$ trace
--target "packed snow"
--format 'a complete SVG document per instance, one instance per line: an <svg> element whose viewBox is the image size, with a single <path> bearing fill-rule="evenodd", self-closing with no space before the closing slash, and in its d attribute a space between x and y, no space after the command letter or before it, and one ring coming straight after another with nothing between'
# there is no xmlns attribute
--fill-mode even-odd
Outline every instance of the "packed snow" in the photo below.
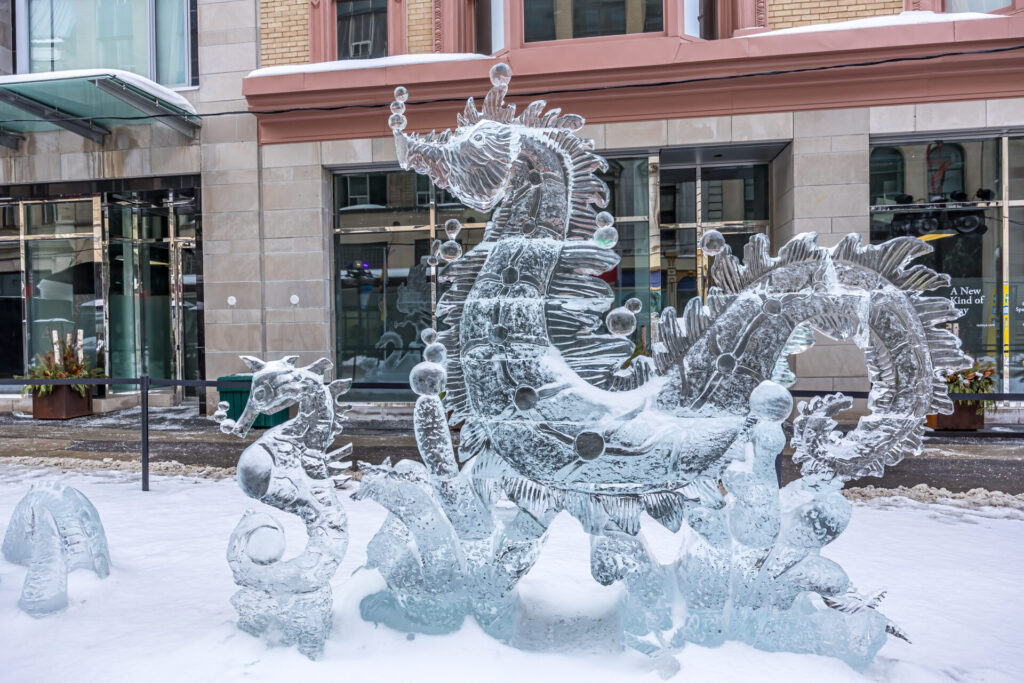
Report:
<svg viewBox="0 0 1024 683"><path fill-rule="evenodd" d="M493 56L474 53L421 53L417 54L405 54L369 59L352 59L300 64L265 67L248 73L247 78L312 73L341 71L390 67L419 64L429 64L460 61L481 60L494 60Z"/></svg>
<svg viewBox="0 0 1024 683"><path fill-rule="evenodd" d="M377 505L343 498L351 526L350 550L334 580L334 629L322 659L313 663L292 648L272 648L235 628L235 613L228 600L236 589L224 557L229 535L244 511L255 506L275 516L285 526L292 554L306 543L300 520L249 500L233 481L153 475L150 493L140 492L137 474L119 471L79 471L0 464L0 535L5 531L14 507L33 482L55 478L82 491L98 509L109 540L112 569L107 580L81 570L69 575L69 609L63 615L35 620L16 608L25 568L0 560L0 678L6 683L61 681L325 681L353 680L400 681L659 681L646 658L633 652L558 654L517 651L488 638L469 620L455 635L412 637L361 621L357 612L360 598L384 586L376 572L356 571L365 560L365 545L385 516ZM911 636L914 645L891 639L867 671L856 671L836 659L761 651L734 642L713 650L688 644L679 656L683 669L675 680L910 683L940 681L1009 683L1024 680L1024 662L1019 653L1020 634L1024 633L1024 594L1018 589L1024 560L1024 515L1016 510L993 516L984 505L977 510L877 496L856 505L852 524L825 553L842 563L861 590L890 589L884 611ZM615 603L618 587L602 588L589 578L587 536L570 516L558 517L537 567L520 583L522 595L564 615L592 614ZM650 542L663 562L675 555L681 539L646 519Z"/></svg>
<svg viewBox="0 0 1024 683"><path fill-rule="evenodd" d="M974 12L951 13L927 11L905 11L898 14L878 16L839 22L814 24L753 34L746 37L760 37L829 31L837 31L894 26L902 26L972 20L1005 18L1005 16Z"/></svg>

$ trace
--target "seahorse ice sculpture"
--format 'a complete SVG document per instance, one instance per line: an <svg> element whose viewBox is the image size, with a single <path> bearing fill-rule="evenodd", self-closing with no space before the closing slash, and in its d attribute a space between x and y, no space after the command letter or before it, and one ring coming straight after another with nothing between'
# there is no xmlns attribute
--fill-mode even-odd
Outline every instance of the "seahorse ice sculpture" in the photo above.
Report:
<svg viewBox="0 0 1024 683"><path fill-rule="evenodd" d="M832 655L858 666L870 661L889 635L906 636L876 609L883 593L859 594L842 568L820 552L846 528L853 510L839 491L847 480L880 473L906 455L920 453L925 414L952 410L940 373L967 365L959 341L941 325L959 316L949 300L924 293L949 284L948 277L909 262L932 248L914 237L865 246L854 233L832 248L819 247L815 233L798 234L771 256L765 235L751 237L740 262L717 231L704 234L700 247L714 260L708 298L690 300L681 316L668 307L656 324L652 358L630 358L639 300L615 307L613 292L599 276L619 263L607 187L596 175L607 165L578 134L584 119L533 101L520 115L505 99L511 76L508 66L497 63L481 110L470 98L454 132L405 134L407 90L397 88L390 120L401 166L426 175L476 211L494 211L481 242L463 255L457 220L446 226L449 240L435 245L433 256L448 262L439 278L450 285L436 306L442 331L425 330L424 361L411 372L410 384L419 395L413 416L423 462L369 467L357 496L374 499L391 512L368 549L369 563L384 576L388 589L362 601L363 617L401 629L434 632L455 629L468 614L496 637L524 648L543 639L556 648L568 627L539 624L516 594L517 583L534 565L554 515L568 511L591 537L591 573L600 584L623 584L616 642L649 654L665 676L679 667L671 653L688 641L711 646L737 639L761 648ZM815 332L862 347L872 384L868 415L848 435L837 433L833 416L851 402L839 393L800 405L793 440L803 476L780 490L773 465L786 442L781 424L793 410L787 356L810 348ZM678 559L663 565L652 555L640 531L642 511L673 532L689 528ZM461 424L457 457L446 423Z"/></svg>
<svg viewBox="0 0 1024 683"><path fill-rule="evenodd" d="M7 561L28 567L18 605L22 610L34 617L42 617L63 612L68 606L67 573L78 568L92 569L102 579L110 573L110 559L104 530L97 511L85 495L76 489L56 482L36 483L16 506L2 544L2 554Z"/></svg>
<svg viewBox="0 0 1024 683"><path fill-rule="evenodd" d="M339 461L351 452L351 444L329 451L336 436L341 433L346 409L337 400L351 385L350 379L324 383L324 374L333 364L323 358L306 367L296 367L297 356L266 362L246 355L242 359L254 373L248 402L237 422L222 420L220 429L244 437L260 413L273 414L297 403L297 417L270 429L244 450L239 459L236 476L242 491L256 500L300 516L307 526L308 542L300 555L284 561L285 539L283 529L269 514L248 510L231 535L226 556L240 590L231 599L239 615L239 627L276 645L294 645L311 660L320 656L331 627L332 594L329 583L346 553L348 538L346 514L336 498L335 489L346 477L337 475L347 464Z"/></svg>

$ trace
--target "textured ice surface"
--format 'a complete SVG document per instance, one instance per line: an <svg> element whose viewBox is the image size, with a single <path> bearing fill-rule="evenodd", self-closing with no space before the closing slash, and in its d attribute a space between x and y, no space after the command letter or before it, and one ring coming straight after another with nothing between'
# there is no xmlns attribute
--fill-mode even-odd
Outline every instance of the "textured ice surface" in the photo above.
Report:
<svg viewBox="0 0 1024 683"><path fill-rule="evenodd" d="M67 608L67 573L77 568L91 568L101 579L109 575L110 559L104 530L96 509L80 491L56 482L34 484L15 509L2 544L2 554L7 561L28 567L18 605L27 613L35 617L42 617L61 612Z"/></svg>
<svg viewBox="0 0 1024 683"><path fill-rule="evenodd" d="M470 99L454 133L406 134L405 88L398 88L390 119L402 167L426 174L468 206L493 213L482 242L463 254L456 225L446 226L449 242L436 241L429 261L450 285L436 307L442 331L424 330L425 358L409 375L418 398L413 418L422 461L368 466L358 497L375 500L391 513L368 548L368 566L379 569L388 588L362 601L363 618L407 631L450 632L469 614L491 635L522 648L580 637L572 626L546 632L517 594L517 583L535 564L554 516L565 510L590 534L591 575L603 585L623 584L614 642L650 655L664 677L679 669L672 652L688 641L711 646L738 639L763 649L827 654L857 665L867 664L890 635L907 637L876 609L885 593L860 594L840 566L820 553L847 528L852 508L839 491L848 479L878 474L907 455L920 453L925 415L952 410L940 373L968 364L956 338L941 325L958 317L950 301L923 293L948 284L948 277L909 262L932 248L912 237L866 247L852 234L830 249L819 247L814 233L795 236L772 257L765 235L751 237L740 261L715 230L703 235L701 249L714 260L707 300L693 299L682 313L664 309L655 329L654 357L630 359L639 300L613 308L612 290L599 276L618 264L614 218L604 210L609 190L595 174L607 166L577 134L584 120L534 101L519 115L504 99L511 76L508 66L497 64L481 110ZM795 380L786 358L813 346L815 332L861 346L873 385L868 415L844 438L832 418L851 402L839 393L800 404L793 444L804 477L779 490L775 468L793 402L786 387ZM659 564L640 531L643 511L673 532L686 526L691 532L676 561ZM461 426L457 455L447 425Z"/></svg>
<svg viewBox="0 0 1024 683"><path fill-rule="evenodd" d="M226 558L240 588L231 601L239 615L238 627L273 644L294 645L312 660L319 656L331 627L332 595L329 583L346 553L348 538L346 514L335 496L336 477L347 464L339 461L350 453L350 445L328 452L336 436L341 433L346 409L337 400L351 385L348 379L324 384L324 374L333 365L324 358L306 367L296 367L297 355L268 363L252 357L242 357L254 374L249 400L237 423L224 419L220 428L244 437L259 414L272 414L297 403L297 417L271 429L244 450L237 465L237 481L247 496L298 516L305 522L309 538L305 549L294 558L283 560L285 541L283 529L269 514L247 511L230 537Z"/></svg>

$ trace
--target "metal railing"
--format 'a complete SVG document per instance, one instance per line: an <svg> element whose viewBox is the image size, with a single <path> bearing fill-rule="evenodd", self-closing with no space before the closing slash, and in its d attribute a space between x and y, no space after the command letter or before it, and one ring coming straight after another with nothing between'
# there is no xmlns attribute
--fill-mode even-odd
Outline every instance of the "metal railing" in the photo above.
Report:
<svg viewBox="0 0 1024 683"><path fill-rule="evenodd" d="M251 388L251 382L210 380L183 380L154 378L145 375L134 378L81 378L59 379L0 379L0 385L32 386L49 385L53 386L136 385L140 387L141 459L141 486L143 491L149 491L149 389L155 386L209 388ZM956 401L1003 401L1024 402L1024 393L950 393L950 398ZM806 398L835 392L812 390L790 390L794 398ZM856 399L865 399L869 397L869 392L857 391L841 391L844 395Z"/></svg>

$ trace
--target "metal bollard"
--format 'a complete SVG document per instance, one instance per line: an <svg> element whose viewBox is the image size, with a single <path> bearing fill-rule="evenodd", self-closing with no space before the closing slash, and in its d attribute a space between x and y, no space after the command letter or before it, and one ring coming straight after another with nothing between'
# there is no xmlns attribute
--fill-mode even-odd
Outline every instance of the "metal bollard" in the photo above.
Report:
<svg viewBox="0 0 1024 683"><path fill-rule="evenodd" d="M142 491L149 491L149 441L148 412L148 394L150 382L148 375L144 374L140 377L141 421L141 441Z"/></svg>

